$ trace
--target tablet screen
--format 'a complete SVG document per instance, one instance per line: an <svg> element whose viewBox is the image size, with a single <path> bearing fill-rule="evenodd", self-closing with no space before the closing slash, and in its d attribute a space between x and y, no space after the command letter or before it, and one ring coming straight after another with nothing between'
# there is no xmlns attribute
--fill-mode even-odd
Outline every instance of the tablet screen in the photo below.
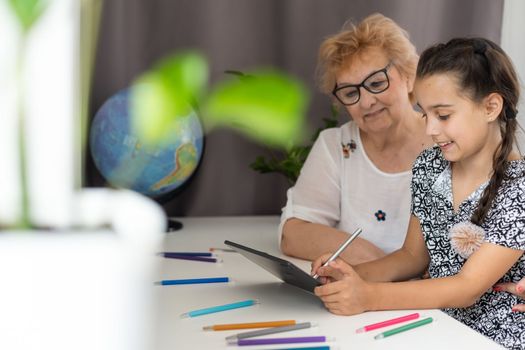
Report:
<svg viewBox="0 0 525 350"><path fill-rule="evenodd" d="M226 240L224 244L228 245L250 260L263 268L284 282L295 286L312 293L315 287L322 284L320 282L295 265L288 261L254 249Z"/></svg>

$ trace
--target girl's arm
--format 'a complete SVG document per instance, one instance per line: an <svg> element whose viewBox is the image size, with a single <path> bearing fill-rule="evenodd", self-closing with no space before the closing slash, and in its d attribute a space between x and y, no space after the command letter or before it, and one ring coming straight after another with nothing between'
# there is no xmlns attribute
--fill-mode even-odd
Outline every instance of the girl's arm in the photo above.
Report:
<svg viewBox="0 0 525 350"><path fill-rule="evenodd" d="M420 227L419 221L416 217L412 215L409 222L408 231L403 246L398 250L379 260L355 266L356 272L364 279L368 281L384 282L403 281L413 278L420 277L427 268L429 263L429 256Z"/></svg>
<svg viewBox="0 0 525 350"><path fill-rule="evenodd" d="M450 307L458 308L467 307L475 303L477 299L494 285L512 266L521 256L524 251L507 248L490 243L485 243L469 259L457 275L449 277L432 279L390 283L365 281L352 267L340 260L327 267L319 268L318 274L325 276L337 281L316 288L315 293L320 297L331 312L338 314L349 315L374 310L411 309L441 308ZM397 266L390 266L391 271L401 266L408 270L406 263L397 262ZM362 264L361 273L366 266ZM391 276L397 274L390 272Z"/></svg>
<svg viewBox="0 0 525 350"><path fill-rule="evenodd" d="M355 266L354 268L361 278L367 281L383 282L398 281L406 280L420 276L428 266L429 260L428 254L419 225L419 220L413 215L409 222L408 231L403 246L398 250L380 259ZM317 269L331 256L331 253L326 253L315 260L312 264L312 274L318 273ZM353 242L346 250L350 248L357 250L358 246ZM342 256L343 260L349 262L345 256ZM339 247L336 247L330 251L334 251ZM350 250L351 255L353 250Z"/></svg>
<svg viewBox="0 0 525 350"><path fill-rule="evenodd" d="M471 306L503 276L516 262L524 252L490 243L484 243L479 250L470 257L458 274L450 277L414 281L395 283L377 283L369 285L371 292L375 297L368 300L367 309L374 310L420 308L444 308L448 307L459 308Z"/></svg>

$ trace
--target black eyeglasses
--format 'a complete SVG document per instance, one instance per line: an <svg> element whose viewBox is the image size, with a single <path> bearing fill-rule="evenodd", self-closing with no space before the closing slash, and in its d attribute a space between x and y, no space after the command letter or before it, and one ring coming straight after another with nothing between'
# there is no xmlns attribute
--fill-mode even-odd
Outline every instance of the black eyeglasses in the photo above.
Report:
<svg viewBox="0 0 525 350"><path fill-rule="evenodd" d="M373 94L377 94L383 92L389 88L389 78L387 72L391 65L391 61L385 68L371 73L359 84L348 84L340 86L335 86L332 93L343 105L352 105L357 103L360 99L360 88L362 87Z"/></svg>

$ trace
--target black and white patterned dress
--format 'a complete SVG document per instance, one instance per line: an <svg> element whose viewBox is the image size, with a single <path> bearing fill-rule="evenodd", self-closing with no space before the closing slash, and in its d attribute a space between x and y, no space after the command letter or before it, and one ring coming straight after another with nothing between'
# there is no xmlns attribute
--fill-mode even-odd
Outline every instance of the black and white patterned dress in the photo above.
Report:
<svg viewBox="0 0 525 350"><path fill-rule="evenodd" d="M453 211L451 172L450 163L443 157L439 147L434 147L421 153L414 163L412 183L412 213L419 219L430 258L429 272L432 279L455 275L460 271L466 261L452 248L449 236L449 229L458 222L469 221L472 214L475 209L486 184L482 185L460 204L458 212ZM511 311L513 305L525 302L511 293L487 291L472 307L458 309L450 308L442 310L477 331L510 349L525 349L525 313ZM503 183L482 225L486 233L485 241L506 247L525 251L525 160L511 161L507 173L508 178ZM525 276L525 258L524 254L502 278L498 282L517 282Z"/></svg>

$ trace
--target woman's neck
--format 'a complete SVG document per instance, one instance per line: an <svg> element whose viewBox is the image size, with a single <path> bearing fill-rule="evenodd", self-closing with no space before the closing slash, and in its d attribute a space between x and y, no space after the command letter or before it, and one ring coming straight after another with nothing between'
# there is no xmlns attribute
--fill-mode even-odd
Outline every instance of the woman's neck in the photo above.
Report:
<svg viewBox="0 0 525 350"><path fill-rule="evenodd" d="M432 139L425 134L425 123L418 113L410 109L399 122L381 132L375 133L365 133L360 130L361 139L365 153L373 164L380 170L387 173L398 173L410 170L413 163L419 153L433 144Z"/></svg>

